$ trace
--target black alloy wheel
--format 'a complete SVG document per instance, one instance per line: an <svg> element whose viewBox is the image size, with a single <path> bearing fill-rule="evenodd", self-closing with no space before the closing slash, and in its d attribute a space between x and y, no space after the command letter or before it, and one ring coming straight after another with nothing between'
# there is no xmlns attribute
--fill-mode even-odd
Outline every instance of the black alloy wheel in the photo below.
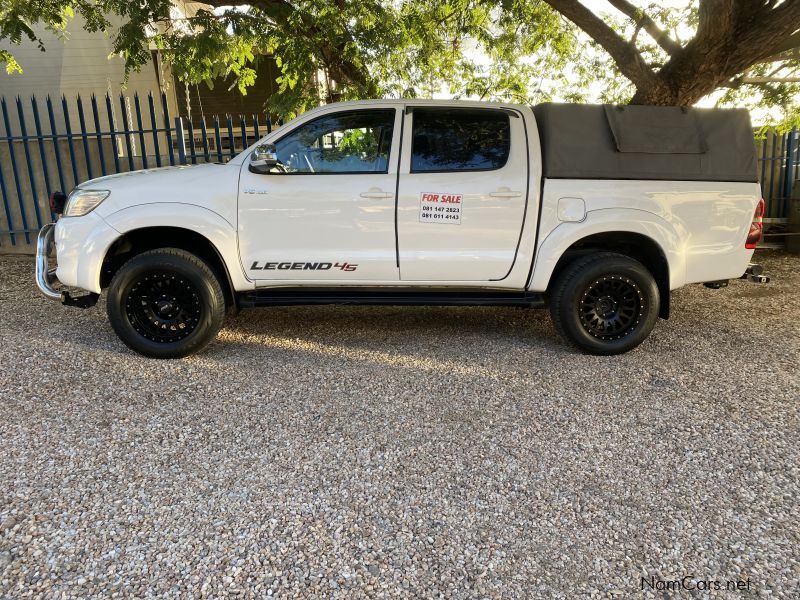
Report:
<svg viewBox="0 0 800 600"><path fill-rule="evenodd" d="M631 278L620 275L608 275L600 278L592 282L585 290L580 301L580 314L581 322L585 330L593 336L602 340L612 340L619 339L631 333L641 318L644 309L642 292L638 285Z"/></svg>
<svg viewBox="0 0 800 600"><path fill-rule="evenodd" d="M601 252L576 258L564 268L556 278L549 291L550 312L555 326L559 333L571 343L582 350L593 354L608 355L624 353L638 346L651 332L658 318L660 303L659 291L654 277L644 265L635 259L618 253Z"/></svg>
<svg viewBox="0 0 800 600"><path fill-rule="evenodd" d="M125 311L129 321L135 330L145 338L161 343L172 343L182 340L192 333L199 324L203 309L198 291L192 283L183 277L164 271L142 276L134 282L127 295Z"/></svg>
<svg viewBox="0 0 800 600"><path fill-rule="evenodd" d="M225 312L224 295L218 278L208 264L191 253L176 248L163 248L138 254L124 264L114 276L108 289L107 310L112 327L126 345L140 354L155 358L179 358L200 351L212 341L223 324Z"/></svg>

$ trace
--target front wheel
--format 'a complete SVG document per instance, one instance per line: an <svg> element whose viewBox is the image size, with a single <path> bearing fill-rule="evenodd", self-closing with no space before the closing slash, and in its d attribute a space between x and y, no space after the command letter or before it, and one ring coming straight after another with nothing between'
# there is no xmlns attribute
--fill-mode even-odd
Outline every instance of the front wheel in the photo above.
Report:
<svg viewBox="0 0 800 600"><path fill-rule="evenodd" d="M225 311L224 295L217 277L205 262L187 251L171 248L162 248L137 255L124 264L114 276L108 290L107 311L111 325L122 341L134 351L151 358L179 358L200 351L212 341L223 324Z"/></svg>
<svg viewBox="0 0 800 600"><path fill-rule="evenodd" d="M639 262L629 257L615 253L600 253L579 258L570 263L558 277L553 286L550 295L550 308L553 321L559 333L574 345L587 352L599 355L610 355L624 353L639 345L650 333L658 319L660 300L658 287L651 273Z"/></svg>

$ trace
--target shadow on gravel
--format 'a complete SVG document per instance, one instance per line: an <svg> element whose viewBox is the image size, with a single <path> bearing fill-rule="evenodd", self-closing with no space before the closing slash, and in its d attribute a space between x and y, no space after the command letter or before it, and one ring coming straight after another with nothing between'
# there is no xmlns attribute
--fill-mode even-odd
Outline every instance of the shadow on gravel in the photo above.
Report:
<svg viewBox="0 0 800 600"><path fill-rule="evenodd" d="M371 343L405 345L417 343L428 345L432 342L456 346L458 341L479 338L503 339L513 342L537 343L556 339L546 311L525 309L461 307L411 307L405 308L321 306L315 307L270 308L249 309L226 321L225 328L241 335L269 335L310 337L319 341L337 341L346 340L361 344Z"/></svg>

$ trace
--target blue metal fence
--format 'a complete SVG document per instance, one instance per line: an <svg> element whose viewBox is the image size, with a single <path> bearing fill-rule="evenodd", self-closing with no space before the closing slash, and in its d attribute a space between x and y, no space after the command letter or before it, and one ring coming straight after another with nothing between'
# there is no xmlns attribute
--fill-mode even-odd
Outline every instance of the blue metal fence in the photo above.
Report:
<svg viewBox="0 0 800 600"><path fill-rule="evenodd" d="M800 133L796 128L785 134L777 134L770 131L759 143L759 175L762 188L762 193L767 202L765 218L779 222L785 220L788 216L790 208L790 201L795 183L800 177Z"/></svg>
<svg viewBox="0 0 800 600"><path fill-rule="evenodd" d="M138 95L113 97L107 94L103 100L90 96L88 112L81 97L69 100L64 96L56 103L48 96L44 102L46 114L42 113L38 99L31 96L29 105L18 97L12 102L0 97L3 128L0 138L0 194L3 202L0 223L0 245L28 245L35 241L35 232L52 218L47 199L54 190L68 191L81 182L101 175L169 165L227 161L253 142L273 129L273 118L267 114L213 116L195 119L171 116L167 95L150 93L144 102ZM786 134L769 133L759 144L759 171L763 194L767 201L766 217L776 222L787 217L795 179L800 178L800 135L794 130Z"/></svg>
<svg viewBox="0 0 800 600"><path fill-rule="evenodd" d="M145 100L138 95L113 97L109 94L100 99L92 95L87 103L79 96L69 100L64 96L57 102L47 96L43 110L38 99L31 96L29 105L18 97L12 101L0 96L2 123L0 139L0 194L2 198L2 215L0 219L0 245L27 245L35 242L36 232L51 219L48 198L54 190L68 191L81 182L98 176L162 166L226 161L283 122L267 114L210 116L194 119L171 115L167 95L149 93Z"/></svg>

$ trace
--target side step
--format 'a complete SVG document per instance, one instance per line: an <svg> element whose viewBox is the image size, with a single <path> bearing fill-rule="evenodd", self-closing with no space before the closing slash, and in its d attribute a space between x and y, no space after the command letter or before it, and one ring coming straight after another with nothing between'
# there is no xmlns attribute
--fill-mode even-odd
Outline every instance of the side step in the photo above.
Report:
<svg viewBox="0 0 800 600"><path fill-rule="evenodd" d="M424 306L515 306L533 308L543 308L545 304L543 295L538 293L520 292L468 292L428 291L422 292L388 291L329 290L275 289L241 293L239 297L240 307L310 305L325 305L329 304L350 305L401 305Z"/></svg>

